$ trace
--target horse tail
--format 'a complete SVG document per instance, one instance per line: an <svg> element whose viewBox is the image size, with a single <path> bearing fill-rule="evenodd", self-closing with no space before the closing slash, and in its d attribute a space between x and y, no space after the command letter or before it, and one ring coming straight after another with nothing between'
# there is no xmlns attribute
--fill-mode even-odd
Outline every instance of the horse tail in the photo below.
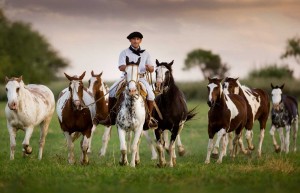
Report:
<svg viewBox="0 0 300 193"><path fill-rule="evenodd" d="M198 106L195 107L191 110L187 112L187 115L186 122L193 119L198 113L199 112L195 112Z"/></svg>

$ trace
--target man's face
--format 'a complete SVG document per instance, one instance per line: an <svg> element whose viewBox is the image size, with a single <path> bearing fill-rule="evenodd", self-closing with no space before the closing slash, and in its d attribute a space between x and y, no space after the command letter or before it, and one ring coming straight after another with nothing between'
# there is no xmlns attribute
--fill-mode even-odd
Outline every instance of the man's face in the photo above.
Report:
<svg viewBox="0 0 300 193"><path fill-rule="evenodd" d="M131 44L132 47L137 48L139 47L141 42L142 42L142 39L137 37L135 37L129 40Z"/></svg>

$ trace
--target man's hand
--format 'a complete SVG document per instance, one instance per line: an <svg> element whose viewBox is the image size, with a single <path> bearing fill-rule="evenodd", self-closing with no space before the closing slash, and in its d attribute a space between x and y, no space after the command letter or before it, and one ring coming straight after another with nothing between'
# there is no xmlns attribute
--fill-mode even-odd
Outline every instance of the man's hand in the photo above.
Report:
<svg viewBox="0 0 300 193"><path fill-rule="evenodd" d="M121 65L120 67L119 65L119 70L124 72L126 68L126 65Z"/></svg>
<svg viewBox="0 0 300 193"><path fill-rule="evenodd" d="M147 71L152 73L154 71L154 67L148 64L145 65Z"/></svg>

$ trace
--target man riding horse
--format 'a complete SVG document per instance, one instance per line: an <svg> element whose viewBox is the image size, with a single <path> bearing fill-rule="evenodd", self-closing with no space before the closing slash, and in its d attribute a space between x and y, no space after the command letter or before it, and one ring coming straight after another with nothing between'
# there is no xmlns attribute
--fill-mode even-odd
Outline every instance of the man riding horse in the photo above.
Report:
<svg viewBox="0 0 300 193"><path fill-rule="evenodd" d="M144 128L146 130L150 128L155 130L157 127L157 121L151 116L154 105L155 96L151 86L147 81L146 77L146 73L150 71L150 73L154 71L154 67L151 61L149 53L145 50L141 50L140 45L142 41L143 35L139 32L133 32L126 37L130 42L130 47L124 50L120 54L118 67L121 72L123 72L121 79L115 82L111 87L109 94L109 102L108 107L110 112L108 117L104 120L99 123L106 126L115 125L118 108L118 97L116 96L118 91L119 85L123 83L124 77L126 74L124 73L126 66L126 56L128 56L130 61L137 61L140 57L139 72L139 80L144 86L146 90L147 94L147 99L148 115L146 116L146 120Z"/></svg>

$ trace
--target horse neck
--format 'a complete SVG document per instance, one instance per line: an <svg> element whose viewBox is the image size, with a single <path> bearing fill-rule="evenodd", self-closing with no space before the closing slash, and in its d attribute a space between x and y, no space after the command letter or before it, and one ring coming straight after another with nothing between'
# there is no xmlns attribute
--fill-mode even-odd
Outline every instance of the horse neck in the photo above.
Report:
<svg viewBox="0 0 300 193"><path fill-rule="evenodd" d="M168 86L167 92L163 92L164 95L165 93L165 95L170 97L171 98L172 98L176 96L175 93L177 93L179 89L176 85L174 80L173 76L170 76L169 82L168 85L165 86Z"/></svg>

